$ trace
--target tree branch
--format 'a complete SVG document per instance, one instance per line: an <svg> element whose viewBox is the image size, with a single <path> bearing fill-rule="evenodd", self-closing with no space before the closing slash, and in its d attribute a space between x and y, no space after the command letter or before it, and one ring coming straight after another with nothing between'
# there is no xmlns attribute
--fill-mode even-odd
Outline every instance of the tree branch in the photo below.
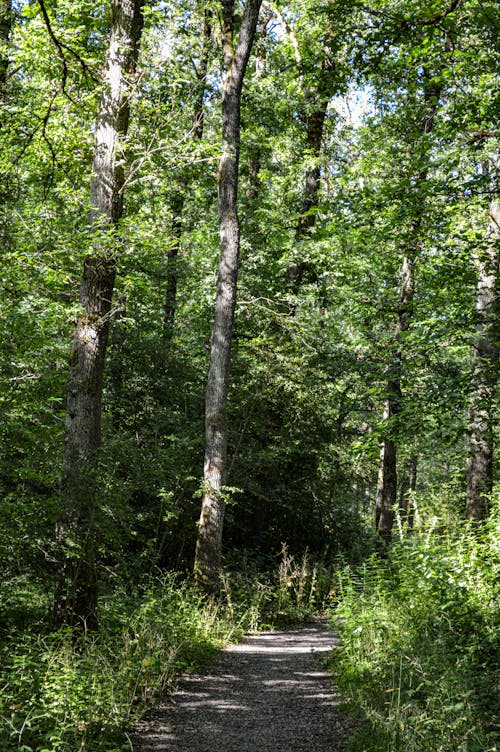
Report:
<svg viewBox="0 0 500 752"><path fill-rule="evenodd" d="M53 30L52 26L45 4L45 0L38 0L44 22L50 38L55 48L62 67L62 73L61 90L70 101L75 104L75 102L68 93L65 88L69 70L64 50L70 53L79 63L85 75L88 75L94 82L98 82L97 78L92 72L81 56L70 47L58 39Z"/></svg>

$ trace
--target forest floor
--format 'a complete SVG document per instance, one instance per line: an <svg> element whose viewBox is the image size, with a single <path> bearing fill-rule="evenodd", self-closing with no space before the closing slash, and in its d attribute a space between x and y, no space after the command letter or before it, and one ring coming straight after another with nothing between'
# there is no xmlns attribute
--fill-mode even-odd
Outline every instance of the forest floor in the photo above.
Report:
<svg viewBox="0 0 500 752"><path fill-rule="evenodd" d="M261 633L245 637L242 642L222 650L205 673L184 678L174 693L166 698L159 707L142 722L132 738L133 750L141 752L265 752L344 752L353 722L339 710L339 699L326 665L330 651L335 648L338 638L328 628L326 620L318 619L304 627Z"/></svg>

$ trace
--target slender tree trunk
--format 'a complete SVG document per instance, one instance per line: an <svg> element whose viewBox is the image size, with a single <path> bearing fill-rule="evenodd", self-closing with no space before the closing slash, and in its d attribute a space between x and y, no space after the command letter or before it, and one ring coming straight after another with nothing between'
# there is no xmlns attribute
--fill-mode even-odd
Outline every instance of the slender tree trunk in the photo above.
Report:
<svg viewBox="0 0 500 752"><path fill-rule="evenodd" d="M258 247L266 242L256 210L258 200L261 192L262 184L260 173L265 152L259 132L246 144L248 175L248 181L245 194L245 201L243 207L243 219L240 230L248 233L254 247ZM262 44L257 47L254 40L253 54L254 64L253 85L258 88L260 83L266 75L267 67L267 52L265 42L268 32L267 28L274 15L272 8L266 7L265 12L261 12L256 32L256 38L262 39Z"/></svg>
<svg viewBox="0 0 500 752"><path fill-rule="evenodd" d="M165 296L164 319L164 335L166 342L170 341L173 335L177 302L177 293L178 277L177 260L181 243L182 225L182 216L186 197L187 185L186 177L182 176L171 206L172 214L172 240L167 259L167 282ZM211 50L212 21L212 10L206 6L204 13L203 37L199 63L196 69L197 83L197 94L194 105L192 130L193 138L197 141L201 141L203 137L205 108L204 101L207 76Z"/></svg>
<svg viewBox="0 0 500 752"><path fill-rule="evenodd" d="M399 302L393 340L394 344L388 384L385 410L389 421L387 431L382 443L376 502L376 528L378 535L378 550L382 556L390 541L394 519L394 510L397 504L397 453L398 415L402 408L403 398L401 384L403 361L402 336L409 328L413 311L415 279L415 264L418 257L418 247L425 207L425 196L415 201L415 213L410 225L410 236L412 240L412 247L405 251L400 273L401 283ZM426 75L427 82L424 86L424 116L421 123L420 138L424 139L433 129L441 92L440 84L433 83L431 78ZM429 168L425 167L417 174L418 184L423 184L427 178Z"/></svg>
<svg viewBox="0 0 500 752"><path fill-rule="evenodd" d="M11 0L0 0L0 103L4 103L7 79L7 72L9 61L8 47L12 25L12 4Z"/></svg>
<svg viewBox="0 0 500 752"><path fill-rule="evenodd" d="M406 507L406 516L408 528L408 531L412 531L414 526L416 507L416 494L418 471L418 457L416 454L412 456L410 463L410 479L409 490Z"/></svg>
<svg viewBox="0 0 500 752"><path fill-rule="evenodd" d="M194 569L198 582L210 588L216 587L219 579L223 523L225 506L223 493L227 472L227 401L229 382L230 358L236 295L240 239L237 200L240 130L240 112L242 85L256 29L261 0L247 0L236 47L233 47L234 3L230 0L223 4L223 33L224 59L226 72L222 94L222 153L219 165L218 182L218 201L220 248L220 260L216 294L215 315L211 341L210 363L206 393L205 429L206 433L203 492Z"/></svg>
<svg viewBox="0 0 500 752"><path fill-rule="evenodd" d="M75 331L68 389L65 442L61 484L62 513L56 531L59 561L54 602L54 615L57 622L91 628L97 625L97 584L94 547L98 459L101 442L101 410L104 369L115 275L117 247L116 230L123 211L124 174L119 140L127 133L129 115L130 79L135 71L142 28L142 0L113 0L111 7L111 25L103 91L97 120L91 183L91 233L94 251L85 259L80 291L80 314Z"/></svg>
<svg viewBox="0 0 500 752"><path fill-rule="evenodd" d="M2 132L6 127L7 113L6 109L2 110L8 101L9 97L7 90L7 74L9 63L9 46L13 20L12 4L11 0L0 0L0 139L4 138ZM3 250L9 247L11 241L9 235L9 227L11 216L9 205L10 190L9 183L5 174L0 174L0 245Z"/></svg>
<svg viewBox="0 0 500 752"><path fill-rule="evenodd" d="M417 479L417 455L413 454L410 458L406 466L400 485L399 494L400 494L399 509L402 519L406 520L409 530L412 526L414 521L408 522L413 518L414 506L413 502Z"/></svg>
<svg viewBox="0 0 500 752"><path fill-rule="evenodd" d="M303 117L306 127L306 140L310 165L306 172L304 187L295 234L295 241L298 245L311 231L316 223L318 202L321 183L321 173L319 162L323 138L324 126L329 102L334 93L336 64L332 53L328 48L328 36L324 46L325 54L321 64L321 69L317 86L313 89L309 89L305 91L306 113ZM298 293L308 266L307 262L300 258L295 263L291 264L287 270L287 277L294 293Z"/></svg>
<svg viewBox="0 0 500 752"><path fill-rule="evenodd" d="M397 501L397 450L396 446L397 418L402 406L401 378L403 363L403 355L401 345L401 338L403 334L409 327L414 295L414 260L408 256L404 256L401 272L401 290L395 329L393 357L390 369L383 419L387 425L386 433L381 448L376 503L376 528L379 538L379 553L383 554L390 542L394 520L394 512ZM413 232L417 232L419 223L414 222Z"/></svg>
<svg viewBox="0 0 500 752"><path fill-rule="evenodd" d="M493 423L493 408L498 376L498 372L500 332L498 310L498 279L500 255L500 201L495 199L491 204L489 213L487 246L483 254L477 257L479 273L475 308L476 312L476 334L473 351L472 389L469 406L467 448L467 494L466 513L469 520L481 521L486 517L488 500L493 487L493 464L494 446ZM499 183L495 175L494 186Z"/></svg>
<svg viewBox="0 0 500 752"><path fill-rule="evenodd" d="M391 538L394 519L394 503L397 496L397 478L396 445L394 440L389 434L381 444L379 470L376 497L376 529L378 534L377 545L377 550L380 556L384 556ZM388 422L394 420L396 413L394 409L395 401L393 397L388 397L385 403L383 419Z"/></svg>
<svg viewBox="0 0 500 752"><path fill-rule="evenodd" d="M323 63L321 71L321 84L320 91L313 96L310 92L307 99L312 98L316 104L316 108L306 119L306 125L308 156L313 162L306 172L304 188L295 235L295 240L298 242L311 231L316 221L316 209L318 202L319 192L321 181L321 174L318 160L320 156L326 115L328 104L333 93L327 83L334 68L333 64L328 57Z"/></svg>
<svg viewBox="0 0 500 752"><path fill-rule="evenodd" d="M177 296L178 276L177 261L181 242L182 224L182 215L185 199L185 185L183 184L176 192L171 204L171 209L173 216L171 228L171 244L167 254L167 281L165 293L164 318L164 338L168 343L172 338L174 331L175 316L177 305Z"/></svg>

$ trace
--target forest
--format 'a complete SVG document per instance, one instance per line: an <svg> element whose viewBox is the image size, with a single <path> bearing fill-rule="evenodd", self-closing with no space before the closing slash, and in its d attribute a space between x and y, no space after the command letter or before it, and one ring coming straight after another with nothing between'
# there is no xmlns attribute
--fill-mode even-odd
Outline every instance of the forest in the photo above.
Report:
<svg viewBox="0 0 500 752"><path fill-rule="evenodd" d="M250 631L304 622L316 614L328 615L341 638L329 667L354 724L352 752L494 752L499 742L498 698L500 489L496 461L498 421L500 206L500 21L495 0L160 0L0 0L0 583L0 750L9 752L134 752L130 732L180 676L205 664L218 648Z"/></svg>

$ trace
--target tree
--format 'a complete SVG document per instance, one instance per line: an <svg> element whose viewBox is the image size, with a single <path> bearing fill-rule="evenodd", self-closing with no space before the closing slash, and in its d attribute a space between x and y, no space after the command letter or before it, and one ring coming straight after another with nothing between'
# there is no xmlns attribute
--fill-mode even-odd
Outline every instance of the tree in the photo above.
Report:
<svg viewBox="0 0 500 752"><path fill-rule="evenodd" d="M225 507L224 492L227 476L227 398L228 394L232 335L235 309L240 241L240 230L237 207L238 171L239 163L241 95L245 73L255 35L261 0L247 0L236 45L232 42L235 28L234 0L224 0L222 7L222 34L225 76L222 92L222 150L218 174L218 203L220 246L220 256L214 322L211 341L210 364L206 391L204 483L194 568L198 581L211 587L216 586L219 577L224 511Z"/></svg>
<svg viewBox="0 0 500 752"><path fill-rule="evenodd" d="M427 184L430 167L431 151L430 135L433 129L443 89L442 78L448 48L448 31L432 30L424 35L424 48L434 44L442 48L438 63L431 63L427 57L419 61L415 82L407 81L408 132L413 136L413 144L405 146L410 155L408 183L409 203L404 221L408 228L403 235L402 262L399 274L400 282L400 291L392 340L383 419L385 431L381 447L376 502L376 528L379 538L379 549L382 554L391 538L397 499L398 482L397 477L397 462L398 418L403 408L402 375L404 356L402 340L409 328L413 311L415 287L415 266L418 260L424 230L423 225L429 190Z"/></svg>
<svg viewBox="0 0 500 752"><path fill-rule="evenodd" d="M54 605L55 621L93 628L97 622L97 584L94 547L98 458L101 441L101 416L104 370L117 258L119 248L118 227L123 211L124 167L120 144L128 129L131 87L137 62L143 23L142 0L113 0L111 4L111 23L107 56L103 80L103 90L95 130L95 142L92 169L90 234L93 252L85 259L80 291L80 313L74 335L67 403L65 445L60 492L63 510L56 529L59 557Z"/></svg>
<svg viewBox="0 0 500 752"><path fill-rule="evenodd" d="M182 215L186 197L188 178L186 174L181 174L173 196L171 208L172 212L172 242L168 254L167 282L165 296L164 323L166 340L170 340L173 334L177 295L177 273L176 266L182 231ZM204 9L202 39L198 62L195 68L197 83L193 106L192 131L192 137L195 141L199 141L203 138L204 122L204 101L206 82L210 58L212 29L212 9L206 5Z"/></svg>
<svg viewBox="0 0 500 752"><path fill-rule="evenodd" d="M297 62L301 75L303 103L300 118L304 125L307 151L306 156L307 166L304 186L295 233L295 242L298 246L311 232L316 222L321 182L320 158L328 106L334 94L338 94L345 89L346 72L339 54L341 43L339 39L341 31L345 31L345 24L340 24L340 15L336 9L338 15L335 20L330 16L324 19L326 28L320 39L320 64L316 63L316 69L309 70L309 78L303 68L312 67L311 62L305 66L299 53L299 45L296 45ZM298 292L308 265L304 259L300 259L289 267L287 275L291 282L294 293Z"/></svg>
<svg viewBox="0 0 500 752"><path fill-rule="evenodd" d="M11 0L1 0L0 5L0 102L3 102L7 78L7 71L9 63L8 46L12 23L12 5Z"/></svg>
<svg viewBox="0 0 500 752"><path fill-rule="evenodd" d="M494 434L493 430L494 410L494 401L498 377L499 346L500 338L499 322L498 273L500 257L500 202L497 197L499 182L499 156L484 167L492 198L489 209L486 242L475 254L478 276L475 310L476 316L476 332L473 345L473 362L467 432L467 491L466 512L469 519L479 521L486 517L488 500L493 488Z"/></svg>

